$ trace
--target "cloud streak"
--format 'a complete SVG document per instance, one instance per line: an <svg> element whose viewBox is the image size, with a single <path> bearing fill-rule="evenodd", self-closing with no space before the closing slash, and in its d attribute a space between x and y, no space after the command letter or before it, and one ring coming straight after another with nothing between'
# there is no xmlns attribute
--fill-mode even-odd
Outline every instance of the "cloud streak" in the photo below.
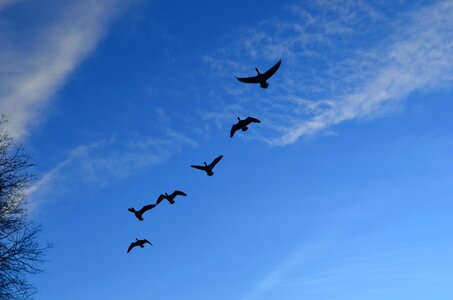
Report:
<svg viewBox="0 0 453 300"><path fill-rule="evenodd" d="M399 39L383 53L386 61L380 66L376 67L375 75L354 91L344 96L338 100L336 105L305 121L298 122L286 133L274 142L285 144L293 143L301 136L315 133L329 126L338 124L342 122L378 113L386 103L403 99L414 91L438 87L453 80L453 60L451 56L453 52L453 22L449 16L453 13L453 2L445 2L416 13L411 23Z"/></svg>
<svg viewBox="0 0 453 300"><path fill-rule="evenodd" d="M109 138L96 141L89 144L76 146L68 152L67 157L47 172L27 191L30 196L29 210L36 210L47 198L66 193L76 186L81 186L93 184L97 186L106 186L113 181L129 177L136 171L166 162L170 157L179 151L183 147L197 147L198 143L189 137L169 127L161 137L141 136L119 138L115 136Z"/></svg>
<svg viewBox="0 0 453 300"><path fill-rule="evenodd" d="M295 21L264 21L259 29L246 29L247 33L233 49L239 49L237 53L226 50L219 50L228 63L222 64L222 59L216 60L216 56L208 56L204 60L217 71L233 72L232 67L245 59L263 64L256 59L265 56L275 59L283 57L282 73L277 75L266 98L246 91L242 92L240 103L246 111L254 111L263 116L272 134L260 138L271 144L284 145L294 143L302 137L313 135L343 122L385 114L394 105L407 98L415 91L427 91L442 87L453 81L453 21L450 17L453 12L453 1L440 1L430 6L416 7L411 13L396 15L397 22L387 15L379 14L379 7L372 7L361 2L350 1L344 6L334 2L320 1L313 7L290 6L286 8L296 16ZM356 41L365 39L365 44Z"/></svg>
<svg viewBox="0 0 453 300"><path fill-rule="evenodd" d="M25 138L31 128L39 123L46 108L54 95L64 84L71 73L93 50L105 33L111 21L121 5L122 1L109 0L100 2L84 1L73 1L50 11L57 11L57 16L51 15L46 15L43 22L36 31L24 32L18 33L2 28L4 35L10 37L0 48L0 62L2 66L0 73L0 109L9 116L9 133L15 138L21 139ZM10 1L0 2L0 9L3 5L14 4Z"/></svg>
<svg viewBox="0 0 453 300"><path fill-rule="evenodd" d="M396 227L393 233L388 232L388 227L382 228L382 215L387 213L390 207L394 207L392 201L369 204L370 202L355 204L321 216L312 229L312 234L304 237L293 251L283 250L289 253L280 258L281 262L276 264L275 268L258 280L248 292L238 299L250 300L263 299L301 299L305 298L314 299L361 299L374 292L379 291L386 295L397 295L397 291L401 293L401 286L403 282L408 283L409 290L413 291L414 277L429 279L433 275L425 273L424 262L415 268L416 262L423 258L423 243L413 243L403 237L408 233L396 225L402 220L395 220L391 225ZM392 239L392 234L397 234L397 242L387 244L386 240ZM407 216L411 221L420 222L411 216ZM389 284L389 280L395 284Z"/></svg>
<svg viewBox="0 0 453 300"><path fill-rule="evenodd" d="M15 3L16 2L18 2L18 0L0 0L0 11Z"/></svg>

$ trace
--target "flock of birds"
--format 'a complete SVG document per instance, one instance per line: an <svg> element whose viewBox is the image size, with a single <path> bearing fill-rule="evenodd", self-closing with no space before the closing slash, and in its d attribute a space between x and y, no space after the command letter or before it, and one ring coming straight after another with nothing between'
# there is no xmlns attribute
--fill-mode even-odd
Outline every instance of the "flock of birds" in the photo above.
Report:
<svg viewBox="0 0 453 300"><path fill-rule="evenodd" d="M176 196L186 196L188 195L182 191L176 190L172 194L165 193L160 195L154 204L145 205L139 210L132 208L127 209L140 221L144 221L143 214L159 205L163 200L167 200L170 204L174 204ZM238 80L245 83L255 84L259 84L261 88L266 88L270 85L266 81L271 77L272 77L279 68L281 64L281 59L277 63L264 73L259 72L258 68L255 68L257 75L252 77L237 77ZM230 135L231 139L238 130L247 131L250 124L255 123L262 123L259 119L250 116L242 120L238 116L238 122L231 127ZM205 161L203 165L191 165L191 167L200 170L205 171L208 176L213 176L214 174L213 170L223 157L223 155L220 155L213 160L209 165ZM144 248L145 244L150 244L152 247L152 243L145 239L135 239L137 240L131 243L127 251L128 253L135 247Z"/></svg>

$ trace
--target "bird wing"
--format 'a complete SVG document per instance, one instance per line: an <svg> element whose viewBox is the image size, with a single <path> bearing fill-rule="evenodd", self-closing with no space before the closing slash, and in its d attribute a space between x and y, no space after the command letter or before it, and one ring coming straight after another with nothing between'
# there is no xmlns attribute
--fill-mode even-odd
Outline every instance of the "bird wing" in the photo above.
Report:
<svg viewBox="0 0 453 300"><path fill-rule="evenodd" d="M244 121L246 124L247 125L251 123L261 123L261 121L253 117L247 117Z"/></svg>
<svg viewBox="0 0 453 300"><path fill-rule="evenodd" d="M281 60L279 60L276 64L263 74L266 80L270 78L279 68L281 63Z"/></svg>
<svg viewBox="0 0 453 300"><path fill-rule="evenodd" d="M239 123L235 124L234 124L231 129L230 132L230 137L232 138L235 132L240 129Z"/></svg>
<svg viewBox="0 0 453 300"><path fill-rule="evenodd" d="M156 202L156 205L160 204L163 199L165 199L165 195L163 194L161 194L158 198Z"/></svg>
<svg viewBox="0 0 453 300"><path fill-rule="evenodd" d="M142 213L143 213L157 206L155 205L157 204L151 204L143 206L141 210L139 211Z"/></svg>
<svg viewBox="0 0 453 300"><path fill-rule="evenodd" d="M127 251L128 254L136 245L137 247L137 242L132 242L129 247Z"/></svg>
<svg viewBox="0 0 453 300"><path fill-rule="evenodd" d="M223 155L221 155L219 156L213 160L211 164L210 163L211 168L214 168L217 163L223 158Z"/></svg>
<svg viewBox="0 0 453 300"><path fill-rule="evenodd" d="M190 166L193 168L194 168L205 171L207 170L205 166L193 165Z"/></svg>
<svg viewBox="0 0 453 300"><path fill-rule="evenodd" d="M144 238L143 242L146 243L150 244L152 246L154 245L147 240L145 239Z"/></svg>
<svg viewBox="0 0 453 300"><path fill-rule="evenodd" d="M240 81L246 83L259 83L258 78L258 76L253 76L255 77L235 77Z"/></svg>
<svg viewBox="0 0 453 300"><path fill-rule="evenodd" d="M177 190L175 190L172 194L172 195L177 196L178 195L183 196L187 196L187 194L181 191Z"/></svg>

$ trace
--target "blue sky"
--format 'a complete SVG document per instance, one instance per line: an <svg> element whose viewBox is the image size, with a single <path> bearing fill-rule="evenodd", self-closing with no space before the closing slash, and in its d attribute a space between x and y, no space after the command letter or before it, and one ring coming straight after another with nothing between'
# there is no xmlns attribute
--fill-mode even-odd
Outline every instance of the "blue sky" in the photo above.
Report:
<svg viewBox="0 0 453 300"><path fill-rule="evenodd" d="M453 77L453 1L361 1L179 1L107 0L95 5L92 1L46 1L10 0L0 2L0 107L9 117L9 133L22 143L36 164L38 178L29 191L30 219L42 224L41 243L52 242L56 245L49 253L44 273L31 278L39 290L36 299L313 299L452 299L452 271L453 185L453 121L450 114ZM127 209L153 203L160 193L183 189L189 195L172 206L165 203L144 215L145 221L139 223ZM281 58L283 63L266 90L240 83L233 76L253 75L255 66L264 71ZM237 116L261 118L262 123L230 139L228 133ZM210 178L188 166L212 159L222 153L224 157ZM128 246L136 238L148 238L155 246L126 252Z"/></svg>

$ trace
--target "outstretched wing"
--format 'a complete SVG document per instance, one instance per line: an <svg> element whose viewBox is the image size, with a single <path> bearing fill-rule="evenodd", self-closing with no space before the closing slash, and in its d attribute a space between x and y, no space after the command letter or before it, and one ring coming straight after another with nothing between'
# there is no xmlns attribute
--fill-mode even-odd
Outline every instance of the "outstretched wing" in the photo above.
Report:
<svg viewBox="0 0 453 300"><path fill-rule="evenodd" d="M160 194L159 198L157 198L156 205L162 202L162 200L164 200L166 198L164 194Z"/></svg>
<svg viewBox="0 0 453 300"><path fill-rule="evenodd" d="M253 117L248 117L243 121L247 124L245 125L249 125L251 123L261 123L261 121L260 120Z"/></svg>
<svg viewBox="0 0 453 300"><path fill-rule="evenodd" d="M164 200L165 199L165 195L164 194L160 194L159 198L157 198L156 205L162 202L162 200Z"/></svg>
<svg viewBox="0 0 453 300"><path fill-rule="evenodd" d="M143 206L143 208L139 211L142 213L143 213L155 207L156 207L157 204L151 204L147 205Z"/></svg>
<svg viewBox="0 0 453 300"><path fill-rule="evenodd" d="M195 165L191 165L192 168L195 168L201 170L206 171L206 167L204 166Z"/></svg>
<svg viewBox="0 0 453 300"><path fill-rule="evenodd" d="M281 60L279 60L276 64L263 74L266 80L270 78L279 68L281 64Z"/></svg>
<svg viewBox="0 0 453 300"><path fill-rule="evenodd" d="M235 77L240 81L246 83L259 83L258 78L259 77L256 76L252 77L245 77L239 78L241 77Z"/></svg>
<svg viewBox="0 0 453 300"><path fill-rule="evenodd" d="M136 245L137 247L137 243L136 242L132 242L129 247L127 251L128 254Z"/></svg>
<svg viewBox="0 0 453 300"><path fill-rule="evenodd" d="M234 124L231 129L230 132L230 137L232 138L235 132L240 129L240 128L239 124Z"/></svg>
<svg viewBox="0 0 453 300"><path fill-rule="evenodd" d="M147 243L151 245L152 246L154 245L147 240L145 239L141 241L145 242L143 243Z"/></svg>
<svg viewBox="0 0 453 300"><path fill-rule="evenodd" d="M211 168L214 168L217 163L223 158L223 155L221 155L219 156L213 160L211 164L210 163Z"/></svg>
<svg viewBox="0 0 453 300"><path fill-rule="evenodd" d="M187 196L187 194L181 191L177 190L175 190L172 194L172 195L176 196L180 195L178 196Z"/></svg>

